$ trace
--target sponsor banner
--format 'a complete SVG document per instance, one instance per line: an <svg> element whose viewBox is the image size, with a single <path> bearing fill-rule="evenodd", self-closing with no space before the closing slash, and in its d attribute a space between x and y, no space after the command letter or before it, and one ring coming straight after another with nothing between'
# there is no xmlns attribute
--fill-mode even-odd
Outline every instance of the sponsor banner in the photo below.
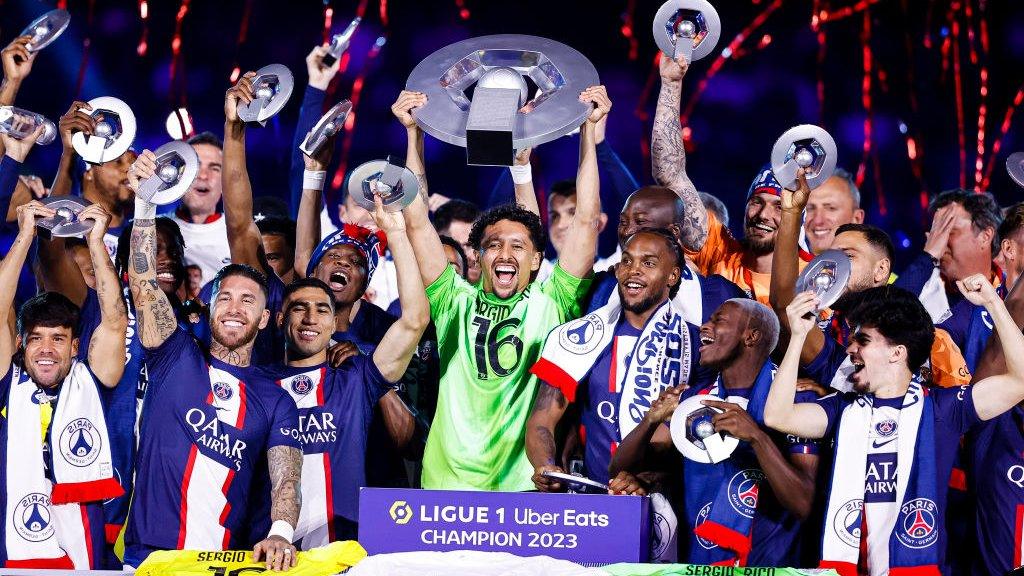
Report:
<svg viewBox="0 0 1024 576"><path fill-rule="evenodd" d="M543 555L591 566L622 562L643 562L647 560L649 545L649 501L648 497L597 495L423 490L362 488L360 492L359 541L369 554L421 551L473 550L491 552L505 552L521 556Z"/></svg>

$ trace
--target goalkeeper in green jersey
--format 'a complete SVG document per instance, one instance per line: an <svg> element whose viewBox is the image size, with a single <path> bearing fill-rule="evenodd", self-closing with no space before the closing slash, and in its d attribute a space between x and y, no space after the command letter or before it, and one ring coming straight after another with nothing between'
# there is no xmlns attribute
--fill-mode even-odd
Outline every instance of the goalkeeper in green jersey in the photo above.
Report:
<svg viewBox="0 0 1024 576"><path fill-rule="evenodd" d="M478 252L482 279L474 286L457 275L447 261L439 237L428 220L427 189L423 158L423 135L411 112L427 102L423 93L403 91L391 109L409 133L406 166L418 176L420 196L405 209L409 237L415 250L435 325L441 362L441 376L437 408L423 457L422 487L434 489L533 490L533 469L525 453L525 430L539 382L528 370L538 358L546 336L555 327L581 314L580 302L589 289L599 230L600 200L594 128L612 107L603 85L584 89L579 100L593 105L593 111L581 126L576 212L565 242L572 249L564 251L551 276L542 282L533 282L543 258L546 240L531 182L517 174L516 196L518 204L496 207L481 215L472 228L469 241ZM528 149L516 158L520 164L530 157Z"/></svg>

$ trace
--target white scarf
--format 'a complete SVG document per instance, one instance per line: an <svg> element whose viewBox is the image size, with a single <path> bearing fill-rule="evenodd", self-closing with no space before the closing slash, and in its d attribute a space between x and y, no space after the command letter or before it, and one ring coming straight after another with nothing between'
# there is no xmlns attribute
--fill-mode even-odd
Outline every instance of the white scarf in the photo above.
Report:
<svg viewBox="0 0 1024 576"><path fill-rule="evenodd" d="M51 451L54 482L46 478L40 425L41 409L37 396L41 391L19 367L13 366L7 405L7 443L4 447L6 463L18 463L6 469L6 519L4 538L9 562L44 563L69 557L76 568L89 568L88 550L83 546L85 536L80 503L100 501L122 495L124 491L114 478L109 438L96 383L85 363L75 360L62 384L47 435Z"/></svg>

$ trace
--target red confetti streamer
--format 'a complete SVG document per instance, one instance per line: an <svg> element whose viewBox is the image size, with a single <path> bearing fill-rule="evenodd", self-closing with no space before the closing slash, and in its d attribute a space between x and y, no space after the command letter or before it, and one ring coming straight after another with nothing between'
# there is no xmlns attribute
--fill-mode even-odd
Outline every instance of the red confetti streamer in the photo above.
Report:
<svg viewBox="0 0 1024 576"><path fill-rule="evenodd" d="M139 11L142 24L142 33L137 48L137 54L140 56L145 56L147 52L148 48L148 4L147 0L139 0Z"/></svg>
<svg viewBox="0 0 1024 576"><path fill-rule="evenodd" d="M960 30L960 24L955 18L952 9L950 15L950 21L952 32L952 40L953 68L955 87L960 167L960 188L966 188L966 138L964 118L963 85L961 73L960 46L959 38ZM955 2L953 7L958 7L959 3Z"/></svg>
<svg viewBox="0 0 1024 576"><path fill-rule="evenodd" d="M240 66L238 60L238 55L242 45L246 42L249 24L252 8L252 0L246 0L243 10L240 22L238 35L236 40L235 55L232 71L229 77L231 83L234 84L240 75Z"/></svg>
<svg viewBox="0 0 1024 576"><path fill-rule="evenodd" d="M629 46L628 56L629 60L636 60L638 56L638 42L634 33L634 17L636 6L636 0L628 0L626 9L622 15L623 24L620 29L621 33L628 42Z"/></svg>
<svg viewBox="0 0 1024 576"><path fill-rule="evenodd" d="M459 17L463 20L468 20L472 14L465 4L465 0L455 0L455 4L458 11Z"/></svg>
<svg viewBox="0 0 1024 576"><path fill-rule="evenodd" d="M381 22L384 28L388 28L389 24L387 5L387 0L380 0L379 11Z"/></svg>
<svg viewBox="0 0 1024 576"><path fill-rule="evenodd" d="M356 114L367 75L371 65L386 41L386 36L382 35L376 41L369 51L361 69L353 83L352 90L349 98L352 104L352 110L346 120L346 130L343 141L341 155L339 163L331 182L331 189L328 200L330 205L334 205L334 191L338 190L343 183L347 168L347 163L353 140Z"/></svg>
<svg viewBox="0 0 1024 576"><path fill-rule="evenodd" d="M322 43L329 43L331 36L331 31L333 16L333 9L329 4L328 0L325 0L324 5L324 22Z"/></svg>
<svg viewBox="0 0 1024 576"><path fill-rule="evenodd" d="M871 16L869 11L864 10L862 19L863 23L860 39L862 47L863 68L862 89L862 104L865 114L863 126L864 138L861 160L856 173L856 182L859 187L863 184L869 157L872 161L879 213L884 216L887 212L887 203L882 189L877 156L872 151L873 131L873 112L872 89L873 67L873 54L871 46Z"/></svg>
<svg viewBox="0 0 1024 576"><path fill-rule="evenodd" d="M170 85L171 89L168 96L172 98L172 100L178 74L178 69L183 65L183 61L181 57L181 48L182 42L181 38L183 21L189 10L191 0L182 0L175 18L175 30L171 45L172 55L169 73Z"/></svg>
<svg viewBox="0 0 1024 576"><path fill-rule="evenodd" d="M66 10L67 8L67 0L58 0L56 7L59 9L63 9Z"/></svg>
<svg viewBox="0 0 1024 576"><path fill-rule="evenodd" d="M873 5L882 0L861 0L854 4L831 12L825 9L818 12L818 18L820 23L833 22L847 18L854 15L868 10Z"/></svg>
<svg viewBox="0 0 1024 576"><path fill-rule="evenodd" d="M1024 83L1018 89L1011 104L1007 109L1004 115L1000 130L999 136L995 139L986 169L983 184L983 189L987 189L990 181L996 161L1011 125L1014 114L1024 101Z"/></svg>
<svg viewBox="0 0 1024 576"><path fill-rule="evenodd" d="M816 34L818 45L818 49L816 63L817 91L816 89L819 112L819 125L824 125L825 107L825 72L824 72L827 49L827 36L824 28L820 28Z"/></svg>
<svg viewBox="0 0 1024 576"><path fill-rule="evenodd" d="M76 82L75 94L74 98L78 99L83 85L88 64L91 41L91 34L93 25L95 8L95 0L89 0L86 23L86 34L83 43L83 48L78 75Z"/></svg>

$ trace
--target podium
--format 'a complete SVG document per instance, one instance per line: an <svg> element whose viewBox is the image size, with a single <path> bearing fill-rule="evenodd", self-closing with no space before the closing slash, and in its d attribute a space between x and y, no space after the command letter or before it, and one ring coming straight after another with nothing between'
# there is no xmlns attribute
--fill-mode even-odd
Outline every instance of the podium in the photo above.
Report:
<svg viewBox="0 0 1024 576"><path fill-rule="evenodd" d="M599 495L426 490L361 488L359 504L359 542L371 555L398 552L472 550L491 552L505 552L521 556L548 556L592 566L623 562L646 562L649 554L649 501L648 497Z"/></svg>

